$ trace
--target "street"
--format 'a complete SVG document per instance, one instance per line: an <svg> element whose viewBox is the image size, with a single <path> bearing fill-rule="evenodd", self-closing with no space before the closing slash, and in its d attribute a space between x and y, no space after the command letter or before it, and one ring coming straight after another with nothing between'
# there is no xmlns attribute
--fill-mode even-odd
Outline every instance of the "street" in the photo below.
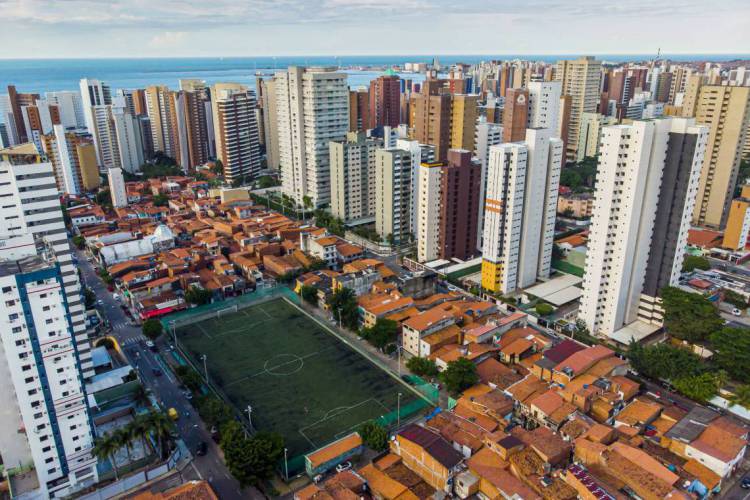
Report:
<svg viewBox="0 0 750 500"><path fill-rule="evenodd" d="M83 283L94 291L97 299L103 302L98 306L101 313L109 322L112 329L111 335L117 340L130 364L137 369L141 380L160 403L162 411L175 407L181 417L175 422L178 432L190 450L194 452L200 442L205 442L208 446L206 456L195 456L191 465L184 469L182 474L186 480L197 478L187 476L192 471L200 479L208 480L218 496L223 499L258 498L266 498L257 490L251 487L241 491L239 483L233 478L221 460L218 445L214 443L195 410L184 396L179 383L160 353L166 352L166 344L160 346L159 352L153 352L144 346L146 340L141 331L141 327L133 324L101 280L96 274L91 263L87 261L84 252L76 251ZM155 375L156 368L164 375ZM161 341L167 340L165 335Z"/></svg>

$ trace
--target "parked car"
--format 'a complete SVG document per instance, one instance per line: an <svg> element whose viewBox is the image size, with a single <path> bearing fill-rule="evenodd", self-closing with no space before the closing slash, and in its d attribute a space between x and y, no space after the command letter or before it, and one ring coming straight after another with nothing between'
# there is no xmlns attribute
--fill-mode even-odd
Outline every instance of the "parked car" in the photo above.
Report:
<svg viewBox="0 0 750 500"><path fill-rule="evenodd" d="M201 456L202 456L206 455L207 451L207 443L203 441L201 441L197 446L195 451L196 455Z"/></svg>
<svg viewBox="0 0 750 500"><path fill-rule="evenodd" d="M741 310L737 308L733 308L732 313L732 315L736 316L740 316L742 315L742 311Z"/></svg>
<svg viewBox="0 0 750 500"><path fill-rule="evenodd" d="M336 471L339 472L343 472L351 469L352 465L350 461L349 461L338 464L336 467Z"/></svg>
<svg viewBox="0 0 750 500"><path fill-rule="evenodd" d="M161 369L157 368L153 368L152 371L153 375L157 377L159 377L163 375L163 373Z"/></svg>
<svg viewBox="0 0 750 500"><path fill-rule="evenodd" d="M750 489L750 475L748 475L743 478L740 485L742 489Z"/></svg>
<svg viewBox="0 0 750 500"><path fill-rule="evenodd" d="M179 419L179 412L174 408L169 408L168 411L168 415L171 419L176 421L177 420Z"/></svg>

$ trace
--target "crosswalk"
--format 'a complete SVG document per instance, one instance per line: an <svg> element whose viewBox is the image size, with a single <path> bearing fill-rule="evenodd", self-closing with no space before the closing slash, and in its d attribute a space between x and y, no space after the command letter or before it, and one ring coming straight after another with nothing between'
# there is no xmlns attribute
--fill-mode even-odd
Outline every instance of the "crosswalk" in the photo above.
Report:
<svg viewBox="0 0 750 500"><path fill-rule="evenodd" d="M112 330L121 330L134 326L128 321L120 321L122 322L117 322L112 324L111 326Z"/></svg>
<svg viewBox="0 0 750 500"><path fill-rule="evenodd" d="M133 345L140 343L145 342L148 340L144 335L139 335L134 337L130 337L121 341L120 344L125 347Z"/></svg>

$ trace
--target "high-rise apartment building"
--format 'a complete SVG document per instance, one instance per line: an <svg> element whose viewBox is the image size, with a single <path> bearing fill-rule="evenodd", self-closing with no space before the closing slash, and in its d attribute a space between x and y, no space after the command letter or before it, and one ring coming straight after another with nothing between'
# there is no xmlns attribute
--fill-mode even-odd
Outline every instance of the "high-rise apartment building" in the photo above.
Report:
<svg viewBox="0 0 750 500"><path fill-rule="evenodd" d="M529 97L528 90L524 89L511 89L506 90L506 95L505 104L503 110L503 143L516 142L524 140L528 124L529 112Z"/></svg>
<svg viewBox="0 0 750 500"><path fill-rule="evenodd" d="M641 339L657 330L663 319L658 294L663 287L676 284L680 274L701 167L706 150L707 127L695 126L692 120L679 118L634 122L630 125L619 125L604 127L602 134L598 174L579 317L594 334L608 336L624 344Z"/></svg>
<svg viewBox="0 0 750 500"><path fill-rule="evenodd" d="M528 128L546 128L551 130L553 136L558 137L556 132L559 126L560 116L561 83L557 81L534 81L528 83L528 112L527 123Z"/></svg>
<svg viewBox="0 0 750 500"><path fill-rule="evenodd" d="M400 108L401 83L399 77L393 70L389 69L384 74L370 82L369 92L368 129L385 126L396 127L401 123Z"/></svg>
<svg viewBox="0 0 750 500"><path fill-rule="evenodd" d="M184 160L181 156L175 97L173 92L167 86L161 85L150 86L145 89L145 96L147 112L150 122L154 152L160 152L174 159L180 165L185 168Z"/></svg>
<svg viewBox="0 0 750 500"><path fill-rule="evenodd" d="M128 202L127 193L122 169L118 168L112 168L107 171L108 177L108 183L113 207L118 208L127 206Z"/></svg>
<svg viewBox="0 0 750 500"><path fill-rule="evenodd" d="M279 145L278 126L275 84L273 79L261 80L260 86L261 90L261 100L263 111L263 125L265 140L267 168L274 170L279 170Z"/></svg>
<svg viewBox="0 0 750 500"><path fill-rule="evenodd" d="M458 94L453 94L452 98L450 132L450 149L460 149L473 151L475 146L474 142L477 118L477 113L478 95Z"/></svg>
<svg viewBox="0 0 750 500"><path fill-rule="evenodd" d="M496 123L492 123L481 119L479 120L476 127L475 146L475 156L479 161L481 169L478 216L477 231L477 249L481 251L485 216L485 210L484 201L486 196L487 174L491 146L499 144L503 142L503 126Z"/></svg>
<svg viewBox="0 0 750 500"><path fill-rule="evenodd" d="M99 139L96 133L96 129L97 119L94 107L110 105L112 103L110 87L99 80L91 79L81 79L79 84L85 123L86 127L93 136L97 149L97 158L101 166L105 164L102 158L102 149L99 143Z"/></svg>
<svg viewBox="0 0 750 500"><path fill-rule="evenodd" d="M562 83L562 95L570 96L570 114L568 126L568 137L564 138L566 145L566 156L571 159L577 156L576 150L581 116L586 112L596 112L600 98L601 62L590 56L572 60L560 60L557 64L554 78Z"/></svg>
<svg viewBox="0 0 750 500"><path fill-rule="evenodd" d="M702 86L706 84L707 79L705 75L698 73L689 75L686 79L684 93L682 101L682 117L695 117L699 100L700 90Z"/></svg>
<svg viewBox="0 0 750 500"><path fill-rule="evenodd" d="M417 229L417 254L420 262L430 261L438 258L445 259L458 258L464 260L469 258L476 253L476 238L481 170L480 162L473 160L471 151L450 149L446 162L423 163L419 166Z"/></svg>
<svg viewBox="0 0 750 500"><path fill-rule="evenodd" d="M281 170L282 192L294 199L301 207L307 197L316 207L330 202L330 175L329 142L345 140L349 125L349 96L346 75L322 68L290 67L287 71L275 73L275 83L279 137L279 162Z"/></svg>
<svg viewBox="0 0 750 500"><path fill-rule="evenodd" d="M551 260L561 164L564 154L562 140L553 136L553 129L546 128L527 129L525 142L505 143L491 147L485 201L485 218L482 254L482 287L493 292L507 293L533 285L540 278L547 278L550 273Z"/></svg>
<svg viewBox="0 0 750 500"><path fill-rule="evenodd" d="M214 109L214 131L217 147L217 158L223 162L225 178L231 182L239 180L250 180L257 176L261 166L260 159L260 150L258 134L258 125L255 115L255 109L257 104L254 92L239 84L217 84L213 87L211 96Z"/></svg>
<svg viewBox="0 0 750 500"><path fill-rule="evenodd" d="M370 102L369 91L363 87L349 91L349 131L357 131L366 132L370 123Z"/></svg>
<svg viewBox="0 0 750 500"><path fill-rule="evenodd" d="M12 125L14 128L17 145L31 140L29 132L23 118L23 108L29 106L33 106L40 97L39 94L25 93L18 93L14 85L8 85L7 90L7 94L9 105L9 111L12 115L13 121Z"/></svg>
<svg viewBox="0 0 750 500"><path fill-rule="evenodd" d="M693 216L693 223L718 228L723 228L727 218L736 182L750 118L750 87L739 87L715 85L707 85L701 87L696 110L696 122L709 126L708 148L701 174L701 179Z"/></svg>
<svg viewBox="0 0 750 500"><path fill-rule="evenodd" d="M110 117L116 140L116 148L114 152L117 157L115 165L130 173L134 173L139 172L145 159L144 154L144 149L141 138L142 136L140 129L140 120L132 114L127 106L124 98L120 97L114 97L112 106L110 106Z"/></svg>
<svg viewBox="0 0 750 500"><path fill-rule="evenodd" d="M97 148L97 153L99 164L105 168L113 168L121 166L118 145L117 134L112 114L112 105L96 105L88 108L88 113L92 116L94 121L92 126L89 130L93 137Z"/></svg>
<svg viewBox="0 0 750 500"><path fill-rule="evenodd" d="M330 150L331 180L331 201L330 210L333 215L341 219L346 223L355 222L368 222L374 218L376 208L375 204L376 150L382 146L382 141L375 139L369 139L361 132L348 132L346 141L333 141L329 142Z"/></svg>
<svg viewBox="0 0 750 500"><path fill-rule="evenodd" d="M587 157L595 157L598 153L601 133L604 126L616 124L617 118L596 113L583 113L581 117L579 128L578 145L576 151L576 161L581 161Z"/></svg>
<svg viewBox="0 0 750 500"><path fill-rule="evenodd" d="M742 185L740 196L732 200L730 208L725 231L723 236L722 247L728 249L735 251L742 251L746 247L750 233L750 184L746 183Z"/></svg>
<svg viewBox="0 0 750 500"><path fill-rule="evenodd" d="M375 216L376 230L383 239L398 244L410 241L413 237L413 201L415 197L416 186L413 181L413 153L408 150L397 148L377 149L375 153Z"/></svg>
<svg viewBox="0 0 750 500"><path fill-rule="evenodd" d="M80 93L75 91L57 91L55 92L46 92L45 97L48 102L57 106L59 111L60 123L66 128L79 128L81 129L86 127L85 115L82 101Z"/></svg>
<svg viewBox="0 0 750 500"><path fill-rule="evenodd" d="M209 91L204 81L191 79L187 80L179 80L180 91L175 94L175 100L178 130L181 152L180 157L184 159L182 163L185 168L192 170L208 161L210 155L209 146L210 141L207 116L212 113Z"/></svg>
<svg viewBox="0 0 750 500"><path fill-rule="evenodd" d="M0 224L0 292L3 296L0 314L5 326L0 331L2 350L0 357L0 378L6 405L0 416L0 424L6 432L0 433L0 449L7 472L16 467L26 472L30 463L39 485L38 497L47 498L67 495L97 480L96 458L92 456L93 435L83 383L94 374L85 322L81 290L59 203L58 192L51 163L43 163L34 145L27 143L0 151L0 198L4 199L3 220Z"/></svg>
<svg viewBox="0 0 750 500"><path fill-rule="evenodd" d="M87 191L91 191L99 186L100 181L95 148L92 137L88 134L78 132L73 129L67 130L61 125L55 125L53 134L43 136L44 153L52 164L58 188L61 193L76 195L80 195Z"/></svg>

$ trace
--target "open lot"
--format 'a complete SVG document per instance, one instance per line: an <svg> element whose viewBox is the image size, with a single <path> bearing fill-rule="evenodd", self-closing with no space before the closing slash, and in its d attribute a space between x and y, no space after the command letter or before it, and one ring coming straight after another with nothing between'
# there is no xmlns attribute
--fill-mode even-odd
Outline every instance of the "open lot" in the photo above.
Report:
<svg viewBox="0 0 750 500"><path fill-rule="evenodd" d="M176 332L181 345L191 357L194 364L202 370L202 355L206 355L210 382L225 394L226 398L239 410L252 406L252 422L255 429L279 432L285 438L290 457L313 450L356 429L362 422L396 411L399 391L402 408L419 398L410 389L352 349L286 299L279 298L234 311L224 311L217 316L177 327Z"/></svg>

